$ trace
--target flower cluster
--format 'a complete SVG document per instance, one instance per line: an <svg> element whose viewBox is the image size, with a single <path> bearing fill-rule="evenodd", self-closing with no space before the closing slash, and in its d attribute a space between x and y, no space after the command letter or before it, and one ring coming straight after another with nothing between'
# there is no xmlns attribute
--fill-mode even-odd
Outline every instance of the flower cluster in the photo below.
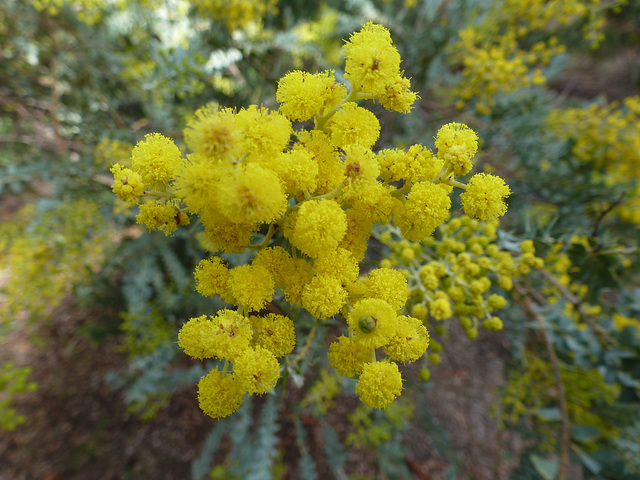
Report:
<svg viewBox="0 0 640 480"><path fill-rule="evenodd" d="M457 99L456 107L463 108L468 101L475 98L475 107L479 114L489 114L495 105L497 96L513 93L519 89L547 83L542 70L553 57L565 51L566 47L553 33L558 29L582 23L582 36L594 48L602 41L605 16L601 13L605 7L603 0L553 0L549 1L533 0L507 0L495 5L478 25L465 28L459 32L459 41L452 46L450 61L462 68L461 82L454 88L453 96Z"/></svg>
<svg viewBox="0 0 640 480"><path fill-rule="evenodd" d="M39 212L33 204L28 204L18 211L14 218L2 222L0 236L0 269L6 269L11 280L4 290L7 295L7 301L0 304L0 316L10 319L20 315L27 315L33 317L48 315L75 286L88 279L91 271L100 268L113 241L113 230L93 201L78 200Z"/></svg>
<svg viewBox="0 0 640 480"><path fill-rule="evenodd" d="M391 222L408 240L421 241L448 219L453 187L465 190L461 197L465 210L481 219L494 219L505 213L509 189L498 176L475 174L467 185L454 178L470 173L478 146L476 133L465 125L450 123L440 129L435 142L436 154L421 145L373 152L381 130L377 116L358 104L359 99L377 101L390 111L408 112L417 97L400 68L400 56L386 28L369 22L350 37L344 48L348 86L337 81L333 71L314 73L293 70L279 81L276 95L280 111L254 106L238 110L209 105L197 110L185 128L184 139L191 152L185 158L173 141L157 133L148 135L132 151L131 168L115 164L113 190L122 200L140 204L137 221L168 235L197 216L212 251L230 254L253 251L246 263L232 267L215 255L200 262L195 273L197 291L206 296L217 295L237 308L191 319L180 329L179 344L194 359L218 359L224 366L212 370L199 384L200 406L212 417L228 416L237 408L246 393L260 395L273 389L280 375L279 359L291 352L295 344L295 324L287 315L264 314L276 294L320 320L343 315L346 333L329 346L329 364L346 377L358 377L356 393L369 407L384 408L402 393L403 383L397 362L412 362L424 355L430 339L422 320L400 313L411 293L405 276L397 270L381 268L359 277L359 268L374 224ZM294 131L292 121L314 121L310 130Z"/></svg>
<svg viewBox="0 0 640 480"><path fill-rule="evenodd" d="M624 201L616 208L616 212L622 219L640 225L640 187L638 183L640 168L640 96L627 97L621 106L615 102L604 105L593 104L584 109L572 108L552 111L548 118L549 131L557 138L572 141L572 153L579 159L586 162L593 162L594 166L592 176L594 182L603 181L607 186L627 189Z"/></svg>
<svg viewBox="0 0 640 480"><path fill-rule="evenodd" d="M516 255L499 247L496 243L497 222L482 222L464 215L450 220L439 228L434 236L412 243L402 238L396 228L388 227L380 236L381 241L389 245L391 252L380 264L384 267L395 267L407 275L411 297L405 306L405 310L431 327L437 335L447 334L450 319L457 317L469 340L477 337L479 327L491 331L503 329L502 320L494 313L507 304L506 297L496 292L496 287L503 291L511 290L514 277L525 275L533 268L541 268L544 263L542 259L535 256L533 242L529 240L523 241ZM443 345L432 337L430 344L431 354L426 358L433 363L439 363L440 359L438 354ZM428 375L426 369L423 374Z"/></svg>
<svg viewBox="0 0 640 480"><path fill-rule="evenodd" d="M211 17L215 20L223 21L230 31L245 27L252 22L261 23L263 18L269 13L277 13L276 0L189 0L189 3L195 7L200 15L206 18Z"/></svg>

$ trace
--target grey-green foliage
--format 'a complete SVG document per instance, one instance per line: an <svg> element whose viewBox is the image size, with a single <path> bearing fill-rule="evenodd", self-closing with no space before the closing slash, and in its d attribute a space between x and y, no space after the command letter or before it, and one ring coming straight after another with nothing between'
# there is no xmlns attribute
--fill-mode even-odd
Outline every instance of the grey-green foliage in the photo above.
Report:
<svg viewBox="0 0 640 480"><path fill-rule="evenodd" d="M307 447L307 435L302 425L299 414L296 414L294 420L294 428L296 440L296 444L300 453L300 457L298 467L298 472L299 478L314 480L317 478L317 474L314 460L311 456Z"/></svg>

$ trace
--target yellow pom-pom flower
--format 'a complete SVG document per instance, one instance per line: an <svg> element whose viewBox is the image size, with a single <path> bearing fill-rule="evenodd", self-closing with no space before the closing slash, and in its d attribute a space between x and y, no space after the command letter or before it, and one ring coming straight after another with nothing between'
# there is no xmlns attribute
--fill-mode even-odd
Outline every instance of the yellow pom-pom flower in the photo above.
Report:
<svg viewBox="0 0 640 480"><path fill-rule="evenodd" d="M345 67L345 76L357 91L380 96L385 93L387 85L397 82L400 75L400 66L401 58L397 49L393 44L389 31L384 26L367 22L360 31L352 34L349 41L342 48L346 58Z"/></svg>
<svg viewBox="0 0 640 480"><path fill-rule="evenodd" d="M408 240L413 241L418 241L432 234L434 230L448 218L451 204L447 189L437 184L427 181L413 185L406 201L401 208L398 215L394 218L395 223L401 228L403 236Z"/></svg>
<svg viewBox="0 0 640 480"><path fill-rule="evenodd" d="M273 298L275 283L273 277L269 271L263 266L245 265L241 265L230 270L227 285L229 291L239 305L248 311L257 311L263 308Z"/></svg>
<svg viewBox="0 0 640 480"><path fill-rule="evenodd" d="M475 217L481 220L495 220L496 218L505 214L507 209L504 199L510 195L511 191L502 178L493 175L482 173L478 173L471 178L464 192L460 196L466 215Z"/></svg>
<svg viewBox="0 0 640 480"><path fill-rule="evenodd" d="M112 186L112 191L122 200L129 203L136 203L144 191L145 187L142 178L140 174L128 168L124 168L119 164L114 164L110 170L114 177L114 182Z"/></svg>
<svg viewBox="0 0 640 480"><path fill-rule="evenodd" d="M243 153L247 153L246 161L257 161L269 164L272 158L281 152L289 145L293 131L291 123L287 118L277 111L272 111L267 108L253 105L248 108L240 110L236 116L236 125L243 131L242 149Z"/></svg>
<svg viewBox="0 0 640 480"><path fill-rule="evenodd" d="M176 196L182 200L188 207L190 212L197 213L206 208L210 208L215 205L216 197L215 193L221 178L221 172L210 159L198 154L191 154L183 164L177 170L174 180L173 185Z"/></svg>
<svg viewBox="0 0 640 480"><path fill-rule="evenodd" d="M237 382L231 374L225 374L214 368L208 375L202 377L198 384L198 399L199 405L204 413L215 419L227 417L236 411L242 403L245 392L239 382Z"/></svg>
<svg viewBox="0 0 640 480"><path fill-rule="evenodd" d="M377 348L386 345L396 333L398 321L395 311L391 305L385 301L380 299L367 298L360 301L352 308L348 315L347 319L349 326L354 332L354 340L364 346L372 348Z"/></svg>
<svg viewBox="0 0 640 480"><path fill-rule="evenodd" d="M224 161L231 163L242 155L241 145L242 135L240 130L235 124L235 112L230 109L223 109L219 110L217 105L212 104L199 108L188 122L184 132L185 141L188 147L195 152L207 158L219 161Z"/></svg>
<svg viewBox="0 0 640 480"><path fill-rule="evenodd" d="M346 214L335 200L310 200L302 203L298 210L294 230L290 239L293 245L304 253L314 258L323 253L335 250L346 232L347 226Z"/></svg>
<svg viewBox="0 0 640 480"><path fill-rule="evenodd" d="M248 349L234 361L234 376L248 393L261 395L274 388L280 376L279 370L280 366L278 361L274 354L269 350L258 345L257 347Z"/></svg>
<svg viewBox="0 0 640 480"><path fill-rule="evenodd" d="M317 183L316 179L319 172L319 167L317 162L314 158L312 152L304 149L294 149L288 152L279 154L273 158L270 168L278 175L284 186L285 193L292 196L299 194L301 192L315 192Z"/></svg>
<svg viewBox="0 0 640 480"><path fill-rule="evenodd" d="M429 335L427 330L421 321L416 318L405 316L398 316L399 322L397 331L385 349L385 353L393 360L403 362L413 362L422 356L426 351L429 345Z"/></svg>
<svg viewBox="0 0 640 480"><path fill-rule="evenodd" d="M231 296L227 287L227 281L229 277L229 269L219 257L211 257L213 258L201 260L195 269L194 274L196 285L196 290L204 296L210 296L219 295L224 298Z"/></svg>
<svg viewBox="0 0 640 480"><path fill-rule="evenodd" d="M212 346L216 358L232 360L246 352L252 340L253 334L250 324L246 318L237 312L232 310L225 309L219 311L211 320L216 328Z"/></svg>
<svg viewBox="0 0 640 480"><path fill-rule="evenodd" d="M336 93L340 99L347 95L344 86L336 83L333 71L328 71L315 74L299 71L292 71L279 80L276 94L276 98L280 105L280 112L291 120L304 121L323 111L326 103L333 103Z"/></svg>
<svg viewBox="0 0 640 480"><path fill-rule="evenodd" d="M145 183L153 184L157 182L165 182L171 179L183 160L181 152L172 140L158 133L152 133L146 135L144 139L137 144L132 151L131 156L132 169L141 175Z"/></svg>
<svg viewBox="0 0 640 480"><path fill-rule="evenodd" d="M438 150L438 157L443 160L449 172L456 176L464 175L472 169L472 159L476 154L478 147L478 138L476 133L466 125L453 122L442 126L438 132L435 142L435 145Z"/></svg>
<svg viewBox="0 0 640 480"><path fill-rule="evenodd" d="M406 277L403 275L402 271L389 268L379 268L369 272L367 279L365 280L366 290L366 296L372 298L376 298L384 300L396 311L400 310L405 305L410 293Z"/></svg>
<svg viewBox="0 0 640 480"><path fill-rule="evenodd" d="M364 365L363 371L358 380L356 387L356 394L360 397L361 401L372 408L383 409L393 402L402 392L402 378L397 365L392 362L372 362Z"/></svg>
<svg viewBox="0 0 640 480"><path fill-rule="evenodd" d="M260 223L269 223L279 218L286 210L286 197L283 191L281 183L276 173L255 163L250 163L241 168L236 169L234 173L221 182L217 194L219 210L232 222L245 224Z"/></svg>
<svg viewBox="0 0 640 480"><path fill-rule="evenodd" d="M198 359L213 358L215 355L215 337L218 332L218 327L203 314L202 316L190 319L187 323L183 325L178 334L178 344L190 357Z"/></svg>
<svg viewBox="0 0 640 480"><path fill-rule="evenodd" d="M262 317L252 316L250 319L255 333L254 340L256 345L265 348L273 353L277 357L282 357L290 353L296 345L296 339L294 325L292 320L285 316L272 313Z"/></svg>
<svg viewBox="0 0 640 480"><path fill-rule="evenodd" d="M357 105L355 102L349 102L342 105L342 108L332 116L327 126L331 131L331 143L337 147L343 147L347 145L359 145L366 148L373 146L378 139L380 132L380 124L376 116L370 111Z"/></svg>
<svg viewBox="0 0 640 480"><path fill-rule="evenodd" d="M373 350L359 343L351 341L348 337L342 336L335 342L331 343L328 353L329 364L338 372L346 377L353 377L358 375L362 372L364 365L372 360Z"/></svg>
<svg viewBox="0 0 640 480"><path fill-rule="evenodd" d="M137 223L146 225L149 231L161 230L165 235L169 236L177 229L178 225L188 225L190 222L189 217L176 206L169 204L146 203L139 206L139 212L136 216Z"/></svg>
<svg viewBox="0 0 640 480"><path fill-rule="evenodd" d="M347 297L347 293L339 279L330 275L315 275L309 283L304 288L302 294L302 306L312 315L317 318L324 319L335 315L341 311Z"/></svg>
<svg viewBox="0 0 640 480"><path fill-rule="evenodd" d="M379 100L383 107L389 110L404 113L409 113L418 96L418 95L410 90L410 80L403 77L398 77L396 80L386 85L384 93L380 96Z"/></svg>

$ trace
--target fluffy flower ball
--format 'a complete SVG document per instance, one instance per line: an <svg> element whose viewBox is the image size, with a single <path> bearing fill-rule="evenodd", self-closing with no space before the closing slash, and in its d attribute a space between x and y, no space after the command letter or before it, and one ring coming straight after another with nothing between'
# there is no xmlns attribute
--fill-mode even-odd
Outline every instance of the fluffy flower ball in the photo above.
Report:
<svg viewBox="0 0 640 480"><path fill-rule="evenodd" d="M356 393L360 398L363 403L373 408L382 409L386 407L394 401L396 397L400 396L402 391L402 378L397 365L392 362L372 362L364 365L363 371L359 378L356 388Z"/></svg>
<svg viewBox="0 0 640 480"><path fill-rule="evenodd" d="M223 418L229 416L237 410L242 402L245 391L238 382L234 380L233 376L229 374L224 374L214 368L208 375L202 377L198 384L198 399L199 405L203 412L213 418Z"/></svg>
<svg viewBox="0 0 640 480"><path fill-rule="evenodd" d="M472 168L472 159L476 153L478 148L478 138L476 133L466 125L453 122L442 126L438 132L435 142L435 145L438 150L438 157L443 160L451 173L455 176L463 175L469 172Z"/></svg>
<svg viewBox="0 0 640 480"><path fill-rule="evenodd" d="M482 173L478 173L471 178L465 191L460 196L465 212L468 216L473 216L481 220L495 220L496 218L505 214L507 209L504 199L510 195L511 191L502 178L493 175Z"/></svg>
<svg viewBox="0 0 640 480"><path fill-rule="evenodd" d="M164 136L158 133L152 133L145 136L144 140L139 142L132 151L131 156L132 169L140 174L146 183L165 182L172 178L183 159L180 151L171 139Z"/></svg>
<svg viewBox="0 0 640 480"><path fill-rule="evenodd" d="M318 257L321 253L335 250L345 234L347 227L346 215L338 203L333 200L310 200L302 203L298 209L294 230L290 239L293 245L304 253L313 258Z"/></svg>
<svg viewBox="0 0 640 480"><path fill-rule="evenodd" d="M434 230L448 218L451 205L451 201L445 188L431 182L427 181L414 184L406 202L400 210L399 214L395 218L395 223L401 228L403 236L408 240L413 241L418 241L432 234Z"/></svg>

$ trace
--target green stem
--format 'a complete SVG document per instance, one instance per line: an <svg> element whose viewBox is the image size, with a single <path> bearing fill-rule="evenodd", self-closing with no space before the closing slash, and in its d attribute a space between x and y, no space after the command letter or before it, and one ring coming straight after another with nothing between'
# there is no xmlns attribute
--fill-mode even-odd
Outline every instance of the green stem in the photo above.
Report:
<svg viewBox="0 0 640 480"><path fill-rule="evenodd" d="M466 190L467 186L467 185L452 178L445 178L438 181L440 183L448 185L455 187L458 187L462 189Z"/></svg>
<svg viewBox="0 0 640 480"><path fill-rule="evenodd" d="M357 91L353 88L349 93L345 99L344 99L335 107L326 114L321 116L322 115L316 115L314 119L315 123L315 129L324 131L326 124L331 117L341 108L343 104L357 99L358 95Z"/></svg>

